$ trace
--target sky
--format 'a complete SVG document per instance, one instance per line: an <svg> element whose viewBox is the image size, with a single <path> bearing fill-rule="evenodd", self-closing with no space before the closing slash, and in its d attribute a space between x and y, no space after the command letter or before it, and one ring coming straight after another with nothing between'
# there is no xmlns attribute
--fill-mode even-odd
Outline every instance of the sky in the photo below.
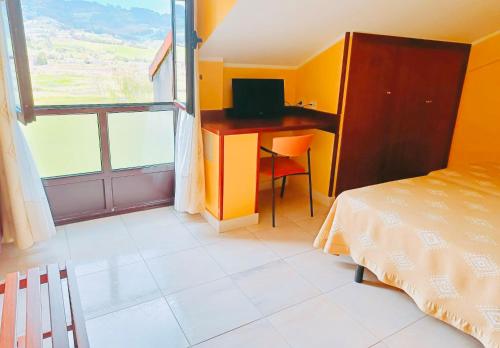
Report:
<svg viewBox="0 0 500 348"><path fill-rule="evenodd" d="M170 4L170 0L90 0L98 3L119 6L125 8L137 7L150 9L163 14L171 12Z"/></svg>

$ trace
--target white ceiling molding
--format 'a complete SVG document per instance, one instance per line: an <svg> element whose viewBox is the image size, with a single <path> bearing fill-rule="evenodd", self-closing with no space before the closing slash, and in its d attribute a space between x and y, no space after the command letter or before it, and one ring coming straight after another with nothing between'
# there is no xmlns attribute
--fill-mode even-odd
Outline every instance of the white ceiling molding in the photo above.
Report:
<svg viewBox="0 0 500 348"><path fill-rule="evenodd" d="M498 30L490 34L484 36L472 42L472 45L475 45L482 42L499 34L500 34L500 30Z"/></svg>
<svg viewBox="0 0 500 348"><path fill-rule="evenodd" d="M224 59L221 57L200 57L199 61L214 62L224 62Z"/></svg>
<svg viewBox="0 0 500 348"><path fill-rule="evenodd" d="M239 63L224 63L224 67L235 68L248 68L265 69L269 69L288 70L295 70L299 67L297 66L273 65L253 64Z"/></svg>
<svg viewBox="0 0 500 348"><path fill-rule="evenodd" d="M231 10L201 48L201 57L223 57L226 63L284 66L298 67L334 43L333 38L338 39L347 32L361 32L459 42L472 43L491 33L499 30L500 16L500 0L359 0L238 0Z"/></svg>

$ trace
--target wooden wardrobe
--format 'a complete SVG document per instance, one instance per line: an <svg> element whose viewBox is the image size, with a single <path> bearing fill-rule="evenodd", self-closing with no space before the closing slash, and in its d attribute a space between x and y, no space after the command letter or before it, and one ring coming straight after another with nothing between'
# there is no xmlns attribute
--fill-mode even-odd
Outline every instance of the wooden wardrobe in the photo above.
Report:
<svg viewBox="0 0 500 348"><path fill-rule="evenodd" d="M350 41L345 88L345 99L343 107L342 133L339 151L335 195L349 189L405 178L425 175L431 171L446 168L470 49L470 45L465 44L366 34L354 33Z"/></svg>

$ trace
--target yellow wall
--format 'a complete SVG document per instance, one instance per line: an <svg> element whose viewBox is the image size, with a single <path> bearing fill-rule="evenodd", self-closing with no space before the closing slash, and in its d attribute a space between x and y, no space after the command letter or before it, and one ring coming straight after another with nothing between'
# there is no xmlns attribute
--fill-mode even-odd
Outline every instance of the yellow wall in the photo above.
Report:
<svg viewBox="0 0 500 348"><path fill-rule="evenodd" d="M229 12L232 8L236 2L236 0L198 0L197 3L197 28L198 34L205 42L214 30L220 23Z"/></svg>
<svg viewBox="0 0 500 348"><path fill-rule="evenodd" d="M337 113L337 108L341 77L342 63L343 56L344 40L342 39L320 54L302 66L297 70L296 97L297 101L302 101L306 104L316 101L318 110L331 113Z"/></svg>
<svg viewBox="0 0 500 348"><path fill-rule="evenodd" d="M296 85L296 100L301 101L305 104L316 102L318 110L331 113L337 113L343 57L344 43L343 38L329 48L318 55L302 66L297 70ZM330 181L333 147L335 135L321 130L307 130L295 133L300 134L311 133L315 135L311 149L311 164L312 170L313 190L327 197ZM298 177L296 178L291 178L291 183L300 185L305 189L308 185L307 181ZM306 159L302 159L303 166L307 164Z"/></svg>
<svg viewBox="0 0 500 348"><path fill-rule="evenodd" d="M257 169L258 133L251 134L231 135L224 136L224 166L223 215L224 220L250 215L255 213Z"/></svg>
<svg viewBox="0 0 500 348"><path fill-rule="evenodd" d="M205 61L199 61L199 74L200 104L201 110L219 110L223 108L223 95L222 91L223 77L223 62Z"/></svg>
<svg viewBox="0 0 500 348"><path fill-rule="evenodd" d="M211 214L217 218L220 218L219 205L219 136L203 129L202 136L203 134L204 156L205 184L206 208Z"/></svg>
<svg viewBox="0 0 500 348"><path fill-rule="evenodd" d="M449 161L450 166L458 164L485 161L495 161L500 162L500 31L496 34L472 46L468 68L463 89L459 110Z"/></svg>
<svg viewBox="0 0 500 348"><path fill-rule="evenodd" d="M295 95L296 85L296 70L259 68L237 67L224 67L223 82L223 104L224 108L228 108L232 107L232 78L267 78L284 79L285 87L285 101L290 104L294 104L296 101Z"/></svg>

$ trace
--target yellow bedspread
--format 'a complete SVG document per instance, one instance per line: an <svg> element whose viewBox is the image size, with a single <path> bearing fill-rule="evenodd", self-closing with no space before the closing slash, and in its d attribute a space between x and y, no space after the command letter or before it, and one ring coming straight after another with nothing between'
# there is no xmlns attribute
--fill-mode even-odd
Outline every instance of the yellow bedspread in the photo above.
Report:
<svg viewBox="0 0 500 348"><path fill-rule="evenodd" d="M315 241L315 246L333 254L350 254L357 263L370 269L383 282L402 289L412 297L421 310L454 326L478 339L487 347L500 347L500 165L481 165L480 166L445 170L432 173L427 176L381 184L344 192L336 200Z"/></svg>

